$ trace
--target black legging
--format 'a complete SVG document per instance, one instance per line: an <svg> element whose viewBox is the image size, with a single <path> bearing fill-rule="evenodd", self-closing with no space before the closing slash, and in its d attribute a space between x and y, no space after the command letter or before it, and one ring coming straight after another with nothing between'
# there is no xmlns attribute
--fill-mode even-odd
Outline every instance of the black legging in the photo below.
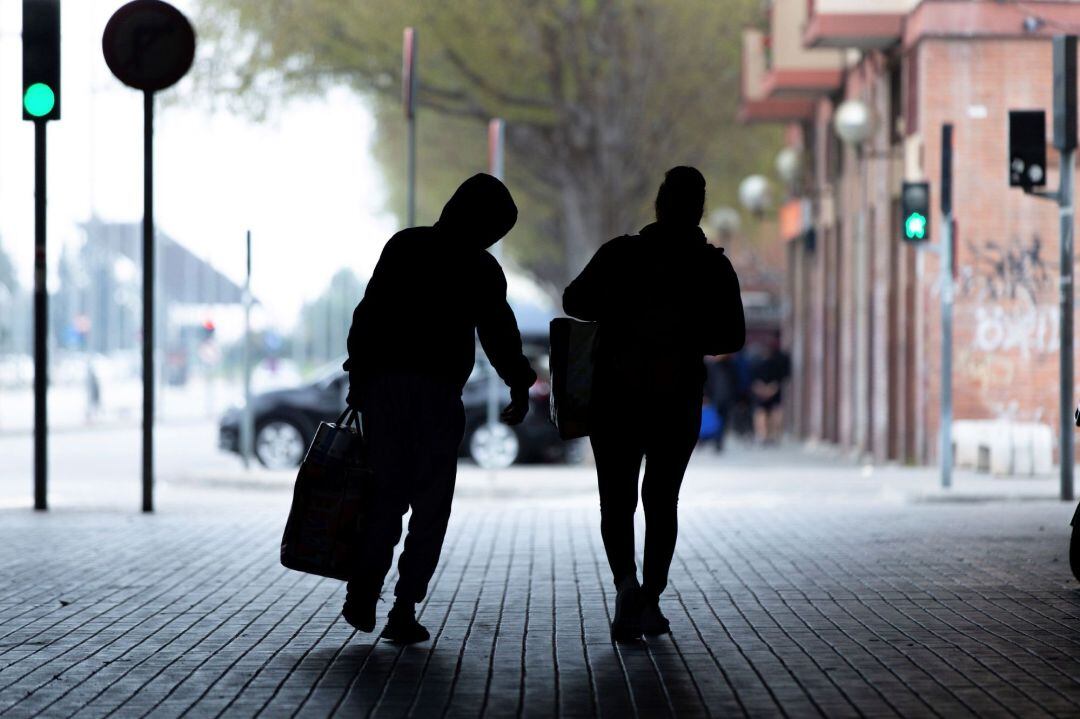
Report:
<svg viewBox="0 0 1080 719"><path fill-rule="evenodd" d="M680 401L649 402L632 407L624 402L615 402L596 408L591 435L597 470L601 510L601 531L609 563L617 587L625 577L636 576L634 536L634 519L638 498L638 479L643 458L645 469L641 492L646 524L643 577L643 591L657 597L666 587L677 536L677 508L679 491L685 470L699 434L701 418L701 400L699 391L696 396Z"/></svg>

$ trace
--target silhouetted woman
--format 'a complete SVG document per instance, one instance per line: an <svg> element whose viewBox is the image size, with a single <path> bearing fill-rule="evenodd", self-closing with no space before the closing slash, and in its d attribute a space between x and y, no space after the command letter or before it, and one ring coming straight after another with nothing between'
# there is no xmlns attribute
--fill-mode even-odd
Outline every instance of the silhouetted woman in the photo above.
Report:
<svg viewBox="0 0 1080 719"><path fill-rule="evenodd" d="M676 167L667 172L655 201L656 222L643 228L638 235L618 237L604 244L564 293L563 304L568 315L599 322L593 395L591 440L596 461L601 509L601 530L617 593L612 639L632 642L643 634L667 634L670 625L659 608L659 597L666 586L677 535L677 504L680 485L700 429L705 356L736 352L745 341L745 325L737 275L721 249L709 245L698 225L704 212L705 182L700 172L690 167ZM646 521L643 584L638 584L634 539L634 516L638 499L638 480L643 458L646 464L641 492Z"/></svg>

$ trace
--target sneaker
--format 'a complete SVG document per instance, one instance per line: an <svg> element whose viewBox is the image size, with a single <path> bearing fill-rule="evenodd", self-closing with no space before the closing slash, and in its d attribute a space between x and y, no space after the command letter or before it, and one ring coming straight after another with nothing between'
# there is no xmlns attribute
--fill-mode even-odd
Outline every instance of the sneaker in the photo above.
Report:
<svg viewBox="0 0 1080 719"><path fill-rule="evenodd" d="M370 632L374 630L376 622L376 607L380 597L376 594L365 598L352 594L347 594L341 613L346 622L359 631Z"/></svg>
<svg viewBox="0 0 1080 719"><path fill-rule="evenodd" d="M636 577L631 577L621 581L617 589L615 616L611 626L611 637L614 642L635 642L642 638L640 590Z"/></svg>
<svg viewBox="0 0 1080 719"><path fill-rule="evenodd" d="M669 621L662 612L659 606L659 599L650 597L643 602L641 617L642 631L647 635L661 635L670 633L670 625Z"/></svg>
<svg viewBox="0 0 1080 719"><path fill-rule="evenodd" d="M409 644L426 641L431 637L428 630L416 620L414 605L395 603L394 607L389 611L387 623L382 633L383 638L395 643Z"/></svg>

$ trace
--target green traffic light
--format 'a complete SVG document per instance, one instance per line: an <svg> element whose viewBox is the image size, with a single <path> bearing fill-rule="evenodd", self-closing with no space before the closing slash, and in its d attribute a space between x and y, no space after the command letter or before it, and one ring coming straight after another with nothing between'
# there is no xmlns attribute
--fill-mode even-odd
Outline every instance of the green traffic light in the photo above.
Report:
<svg viewBox="0 0 1080 719"><path fill-rule="evenodd" d="M912 212L906 219L904 224L906 237L909 239L924 239L926 235L926 225L927 221L925 216L917 212Z"/></svg>
<svg viewBox="0 0 1080 719"><path fill-rule="evenodd" d="M24 97L24 107L29 114L35 117L43 117L49 114L55 106L55 95L53 89L43 83L36 83L29 86L26 91Z"/></svg>

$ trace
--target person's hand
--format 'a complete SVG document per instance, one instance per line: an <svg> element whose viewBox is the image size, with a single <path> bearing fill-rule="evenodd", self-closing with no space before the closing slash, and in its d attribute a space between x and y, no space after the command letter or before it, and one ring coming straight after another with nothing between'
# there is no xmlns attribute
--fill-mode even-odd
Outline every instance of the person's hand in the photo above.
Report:
<svg viewBox="0 0 1080 719"><path fill-rule="evenodd" d="M528 387L511 388L511 402L502 411L500 415L500 420L507 425L516 425L521 423L527 414L529 407Z"/></svg>

